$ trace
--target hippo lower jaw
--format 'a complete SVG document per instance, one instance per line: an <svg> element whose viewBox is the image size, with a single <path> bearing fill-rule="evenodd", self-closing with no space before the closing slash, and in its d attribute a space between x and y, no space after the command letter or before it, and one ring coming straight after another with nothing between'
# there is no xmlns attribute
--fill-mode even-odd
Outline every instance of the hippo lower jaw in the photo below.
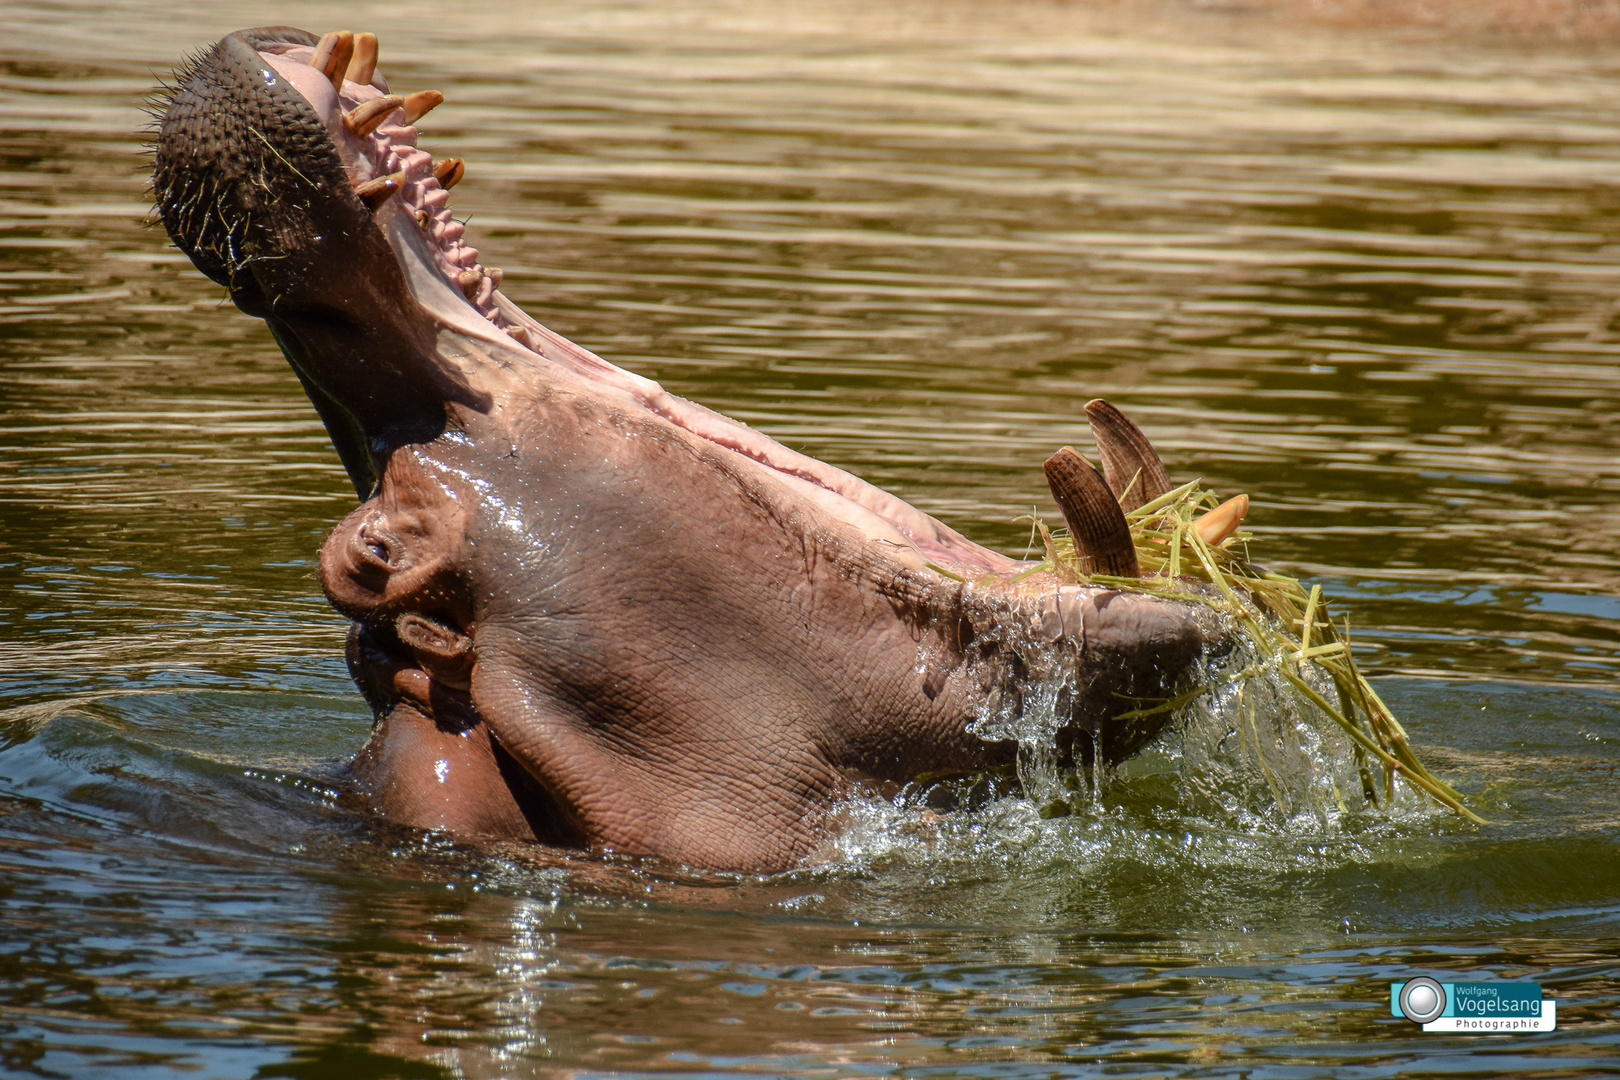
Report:
<svg viewBox="0 0 1620 1080"><path fill-rule="evenodd" d="M543 328L503 296L448 214L446 189L462 172L415 149L414 112L438 96L391 100L363 40L270 27L225 37L183 72L159 121L154 189L169 234L245 310L266 320L323 418L363 501L322 546L320 575L328 598L353 620L350 666L379 719L355 772L384 816L411 825L657 855L709 868L784 868L822 844L826 810L853 781L904 783L1007 763L1017 748L972 735L975 717L1018 711L1032 679L1062 682L1073 753L1118 762L1153 738L1166 715L1126 725L1111 719L1147 698L1167 697L1211 634L1199 610L1137 594L1068 584L973 543L892 495L622 370ZM1138 454L1108 435L1103 457Z"/></svg>

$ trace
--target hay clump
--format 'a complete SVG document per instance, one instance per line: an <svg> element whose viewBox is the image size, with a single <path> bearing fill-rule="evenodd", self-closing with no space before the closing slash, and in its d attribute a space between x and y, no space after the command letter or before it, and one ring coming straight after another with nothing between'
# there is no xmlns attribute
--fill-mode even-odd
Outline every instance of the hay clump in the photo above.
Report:
<svg viewBox="0 0 1620 1080"><path fill-rule="evenodd" d="M1394 803L1396 778L1474 823L1485 823L1464 805L1456 791L1433 775L1414 754L1406 731L1359 670L1352 651L1348 616L1336 627L1320 588L1247 561L1249 533L1239 530L1216 544L1209 544L1194 525L1200 515L1220 504L1217 495L1193 480L1126 514L1142 576L1136 578L1084 574L1073 542L1064 529L1051 530L1036 517L1027 517L1045 547L1045 559L1028 573L1046 570L1065 580L1208 605L1232 619L1251 644L1259 658L1222 680L1200 685L1175 698L1123 712L1114 719L1126 721L1183 707L1202 696L1274 671L1347 734L1352 742L1365 798L1374 805ZM1337 702L1330 702L1305 676L1312 667L1331 685Z"/></svg>

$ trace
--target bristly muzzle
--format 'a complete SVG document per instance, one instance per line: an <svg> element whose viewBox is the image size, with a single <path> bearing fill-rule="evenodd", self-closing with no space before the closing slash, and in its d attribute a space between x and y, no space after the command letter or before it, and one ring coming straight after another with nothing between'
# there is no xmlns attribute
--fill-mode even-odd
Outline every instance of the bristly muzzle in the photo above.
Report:
<svg viewBox="0 0 1620 1080"><path fill-rule="evenodd" d="M162 221L171 238L209 278L237 292L253 290L242 272L256 259L299 249L324 228L345 224L331 219L334 201L349 190L345 169L321 121L301 95L277 77L258 52L282 44L314 46L315 36L291 27L268 27L231 34L197 56L179 72L167 95L156 127L153 190ZM364 220L364 210L356 198L343 216Z"/></svg>

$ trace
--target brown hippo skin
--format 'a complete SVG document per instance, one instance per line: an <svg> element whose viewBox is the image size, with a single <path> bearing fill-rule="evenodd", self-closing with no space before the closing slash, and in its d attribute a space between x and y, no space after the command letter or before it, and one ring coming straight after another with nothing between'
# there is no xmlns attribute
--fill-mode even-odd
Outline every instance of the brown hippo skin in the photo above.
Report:
<svg viewBox="0 0 1620 1080"><path fill-rule="evenodd" d="M827 845L836 801L861 784L927 783L1012 762L1018 745L981 739L969 727L990 707L1017 714L1037 669L1063 680L1061 749L1073 759L1120 761L1153 737L1163 717L1121 724L1115 715L1173 691L1210 635L1196 609L1132 593L1064 583L973 543L899 499L612 365L543 328L499 293L499 271L483 269L445 205L463 165L417 151L415 122L442 98L431 92L396 99L376 71L375 37L270 27L233 33L192 59L159 103L153 190L168 234L245 312L264 319L313 400L362 500L321 547L320 580L333 605L352 620L349 665L378 719L352 773L380 815L410 826L660 857L700 867L756 871L789 867ZM1134 426L1112 414L1096 428L1116 491L1118 465L1153 453Z"/></svg>

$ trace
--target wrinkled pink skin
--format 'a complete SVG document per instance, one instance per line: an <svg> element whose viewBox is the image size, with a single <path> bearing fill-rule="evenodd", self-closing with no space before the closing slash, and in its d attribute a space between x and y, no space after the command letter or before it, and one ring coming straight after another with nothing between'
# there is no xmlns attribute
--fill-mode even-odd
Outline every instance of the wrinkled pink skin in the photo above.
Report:
<svg viewBox="0 0 1620 1080"><path fill-rule="evenodd" d="M1072 751L1119 761L1155 733L1111 720L1134 697L1165 696L1207 637L1192 609L1147 597L1059 583L971 542L891 495L661 389L547 332L484 282L467 303L452 273L477 261L434 217L424 230L413 214L445 206L424 162L411 157L415 129L386 126L368 143L341 129L339 111L382 92L380 83L337 91L303 62L313 38L273 28L230 36L185 73L160 129L155 189L170 235L249 312L263 317L306 384L364 498L321 548L320 582L334 605L355 620L349 663L379 719L353 773L382 816L420 828L653 855L705 868L781 869L826 848L833 804L857 784L895 786L1008 764L1016 747L978 739L967 727L989 703L1018 702L1032 650L1061 659L1072 687ZM371 212L348 187L403 163L413 188ZM247 129L276 152L254 151Z"/></svg>

